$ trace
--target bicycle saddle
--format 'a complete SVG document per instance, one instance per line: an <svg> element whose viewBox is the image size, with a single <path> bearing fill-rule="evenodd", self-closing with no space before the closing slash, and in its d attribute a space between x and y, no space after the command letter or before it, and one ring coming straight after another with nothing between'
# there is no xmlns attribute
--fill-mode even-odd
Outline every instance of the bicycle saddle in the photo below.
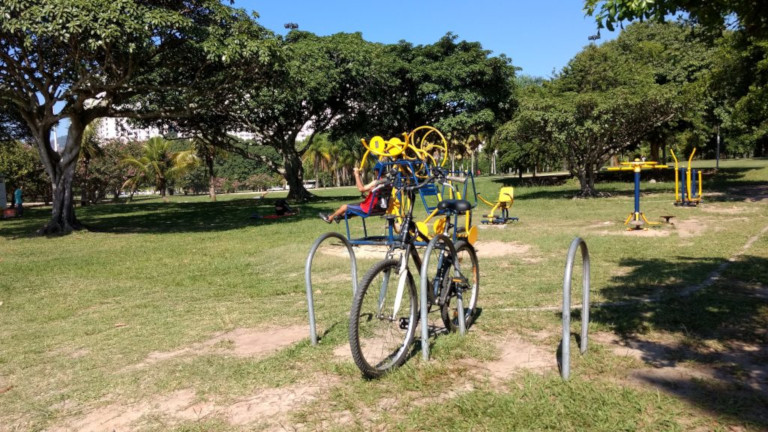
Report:
<svg viewBox="0 0 768 432"><path fill-rule="evenodd" d="M437 208L440 212L447 210L452 212L461 213L468 211L472 208L470 202L466 200L443 200L438 203Z"/></svg>

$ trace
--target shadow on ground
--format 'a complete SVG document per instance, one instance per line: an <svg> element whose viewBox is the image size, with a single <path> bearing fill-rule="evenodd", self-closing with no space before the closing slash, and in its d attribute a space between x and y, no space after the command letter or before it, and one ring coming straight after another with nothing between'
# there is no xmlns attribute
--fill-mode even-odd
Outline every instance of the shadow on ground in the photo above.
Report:
<svg viewBox="0 0 768 432"><path fill-rule="evenodd" d="M360 201L360 195L335 196L331 199L319 197L308 203L290 205L300 211L297 215L274 219L262 217L274 214L274 204L280 198L266 198L259 200L248 198L211 202L207 201L193 202L160 202L155 199L150 202L145 202L140 198L128 203L100 204L77 209L77 217L88 231L121 234L148 233L156 234L194 232L226 231L255 225L290 224L307 219L317 219L319 224L318 211L329 212L337 208L340 202L353 202ZM25 218L0 221L0 236L7 238L17 238L31 236L46 223L50 215L50 207L25 209Z"/></svg>
<svg viewBox="0 0 768 432"><path fill-rule="evenodd" d="M602 291L609 302L619 302L638 297L658 298L658 301L631 303L627 305L593 308L591 321L607 325L619 335L622 346L639 353L638 357L650 367L631 372L630 380L658 387L717 415L724 415L764 430L768 428L768 343L768 266L767 257L742 256L722 269L726 260L700 259L684 257L673 260L626 260L620 264L634 269L628 274L614 277L610 286ZM691 295L679 296L687 288L701 286L719 266L723 274Z"/></svg>

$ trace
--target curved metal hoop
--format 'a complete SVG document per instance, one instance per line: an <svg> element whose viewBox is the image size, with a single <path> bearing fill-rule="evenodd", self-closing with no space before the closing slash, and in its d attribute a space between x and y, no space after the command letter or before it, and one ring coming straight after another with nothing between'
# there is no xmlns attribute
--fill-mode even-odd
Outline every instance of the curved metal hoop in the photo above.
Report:
<svg viewBox="0 0 768 432"><path fill-rule="evenodd" d="M341 241L346 246L351 262L352 288L352 292L353 296L357 292L358 284L356 258L351 244L347 238L336 232L328 232L317 238L310 249L305 266L305 279L310 328L310 338L312 345L317 345L317 336L311 276L312 261L320 245L326 240L333 238Z"/></svg>
<svg viewBox="0 0 768 432"><path fill-rule="evenodd" d="M586 243L580 237L576 237L572 242L569 249L566 262L563 282L562 331L560 365L561 377L565 380L569 380L570 370L570 333L571 311L571 281L574 261L577 249L581 248L582 262L582 295L580 351L582 355L586 352L588 344L589 306L590 274L590 265L588 249Z"/></svg>

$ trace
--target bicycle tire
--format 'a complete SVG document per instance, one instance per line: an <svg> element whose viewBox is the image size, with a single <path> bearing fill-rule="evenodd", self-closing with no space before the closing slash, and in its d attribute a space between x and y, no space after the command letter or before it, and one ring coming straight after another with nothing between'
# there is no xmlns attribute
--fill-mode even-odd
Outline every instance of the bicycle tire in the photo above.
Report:
<svg viewBox="0 0 768 432"><path fill-rule="evenodd" d="M469 328L474 321L479 291L479 285L480 277L478 260L474 247L465 240L460 240L455 243L456 257L459 261L461 273L468 281L468 287L464 288L462 297L466 328ZM459 328L456 292L456 287L451 285L451 275L455 272L449 271L442 288L444 290L450 290L441 305L441 316L445 326L448 331L454 332Z"/></svg>
<svg viewBox="0 0 768 432"><path fill-rule="evenodd" d="M353 360L366 378L377 378L402 365L408 356L418 322L418 308L417 291L411 271L406 270L406 279L400 307L397 314L385 315L393 308L398 286L398 271L400 267L400 260L389 259L378 262L365 274L354 298L350 316L349 339Z"/></svg>

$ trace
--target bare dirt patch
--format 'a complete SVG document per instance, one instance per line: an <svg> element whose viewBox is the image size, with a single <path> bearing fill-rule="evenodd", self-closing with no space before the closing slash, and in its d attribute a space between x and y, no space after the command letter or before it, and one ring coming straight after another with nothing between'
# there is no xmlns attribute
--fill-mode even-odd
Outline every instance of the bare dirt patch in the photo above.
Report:
<svg viewBox="0 0 768 432"><path fill-rule="evenodd" d="M653 339L634 337L622 338L610 333L595 333L591 339L607 346L615 355L636 358L652 368L631 369L627 378L633 382L658 385L688 393L689 388L695 387L693 381L698 380L708 380L720 385L727 385L762 393L768 396L768 347L756 344L733 341L699 341L693 344L674 337L657 334Z"/></svg>
<svg viewBox="0 0 768 432"><path fill-rule="evenodd" d="M608 231L604 230L596 232L595 234L600 235L618 235L622 236L643 237L667 237L670 235L670 231L664 227L658 227L656 228L652 228L637 230L627 230L626 228L618 229L614 231Z"/></svg>
<svg viewBox="0 0 768 432"><path fill-rule="evenodd" d="M289 422L289 413L294 410L318 398L320 394L326 392L337 382L333 379L315 379L316 385L304 383L278 388L260 389L250 396L233 401L221 402L214 398L199 400L192 389L186 389L132 404L113 404L96 409L81 417L70 421L64 425L51 429L52 432L76 431L85 432L134 430L142 425L147 417L161 417L166 421L165 425L170 426L185 421L192 421L210 418L219 418L234 426L259 424L259 430L276 431L285 430L285 424Z"/></svg>
<svg viewBox="0 0 768 432"><path fill-rule="evenodd" d="M724 207L725 206L707 205L701 205L700 207L702 212L708 213L719 214L736 214L753 213L757 209L751 208L747 208L743 206L735 206L735 205Z"/></svg>
<svg viewBox="0 0 768 432"><path fill-rule="evenodd" d="M508 335L501 340L497 339L495 343L500 352L500 358L490 362L481 362L474 360L465 361L470 368L494 382L504 381L512 377L517 373L524 370L542 372L558 369L555 349L547 349L528 341L517 335Z"/></svg>
<svg viewBox="0 0 768 432"><path fill-rule="evenodd" d="M685 220L680 220L674 225L676 226L678 235L682 238L686 238L699 236L703 234L708 228L708 224L698 219L683 219Z"/></svg>
<svg viewBox="0 0 768 432"><path fill-rule="evenodd" d="M478 241L474 245L479 259L490 258L514 255L527 255L531 253L532 246L516 242L488 241Z"/></svg>
<svg viewBox="0 0 768 432"><path fill-rule="evenodd" d="M131 368L142 368L163 361L184 356L192 356L206 354L214 354L231 355L241 357L259 357L267 355L298 342L307 336L307 326L293 326L280 328L252 328L248 329L239 328L217 335L206 341L198 343L169 352L151 352L146 359Z"/></svg>
<svg viewBox="0 0 768 432"><path fill-rule="evenodd" d="M354 246L353 249L356 259L384 259L387 249L385 246L362 245L360 246ZM349 252L345 246L332 244L333 245L324 245L319 248L318 251L324 254L347 259L349 258Z"/></svg>

